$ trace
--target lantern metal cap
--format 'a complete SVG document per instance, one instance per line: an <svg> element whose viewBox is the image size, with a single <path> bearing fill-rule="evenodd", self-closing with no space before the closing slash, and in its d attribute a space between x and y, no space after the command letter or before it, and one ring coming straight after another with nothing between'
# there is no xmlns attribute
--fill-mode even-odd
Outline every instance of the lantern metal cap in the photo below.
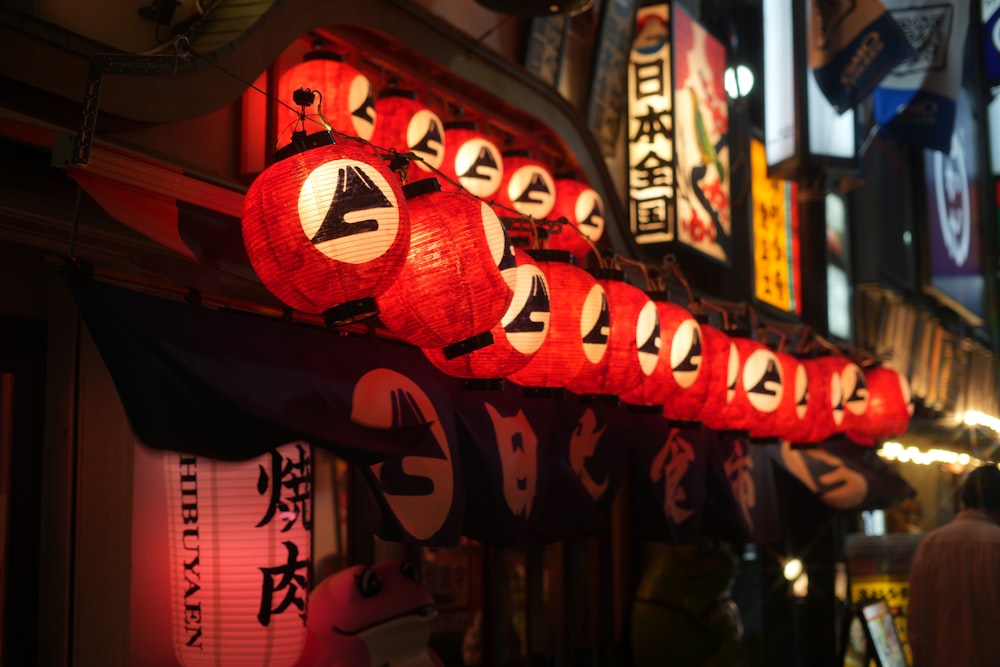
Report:
<svg viewBox="0 0 1000 667"><path fill-rule="evenodd" d="M314 60L326 60L338 62L344 62L345 60L344 56L339 53L323 49L317 49L306 53L303 57L303 62L306 62Z"/></svg>
<svg viewBox="0 0 1000 667"><path fill-rule="evenodd" d="M558 262L573 264L577 263L571 251L548 249L531 249L526 251L528 255L537 261Z"/></svg>
<svg viewBox="0 0 1000 667"><path fill-rule="evenodd" d="M593 405L611 407L619 407L622 401L618 395L608 394L581 394L579 397L580 403L584 405Z"/></svg>
<svg viewBox="0 0 1000 667"><path fill-rule="evenodd" d="M275 152L274 157L276 162L318 147L337 144L331 132L327 130L323 130L311 134L307 134L303 131L297 131L292 133L292 137L289 144L279 149Z"/></svg>
<svg viewBox="0 0 1000 667"><path fill-rule="evenodd" d="M417 197L442 191L441 185L437 178L432 177L411 182L402 186L404 197L408 200L413 199Z"/></svg>
<svg viewBox="0 0 1000 667"><path fill-rule="evenodd" d="M415 101L417 98L416 90L394 87L384 89L378 94L377 99L392 98L404 98Z"/></svg>
<svg viewBox="0 0 1000 667"><path fill-rule="evenodd" d="M444 347L442 351L447 361L470 353L493 344L494 338L491 332L487 331L470 337Z"/></svg>
<svg viewBox="0 0 1000 667"><path fill-rule="evenodd" d="M567 390L563 387L546 387L540 386L536 387L530 386L525 386L522 393L525 398L548 398L561 399L565 397Z"/></svg>
<svg viewBox="0 0 1000 667"><path fill-rule="evenodd" d="M662 404L644 405L625 403L628 412L635 414L662 415L664 411L664 407Z"/></svg>
<svg viewBox="0 0 1000 667"><path fill-rule="evenodd" d="M374 297L363 297L330 308L323 312L324 323L329 327L335 327L365 320L378 314L378 306Z"/></svg>
<svg viewBox="0 0 1000 667"><path fill-rule="evenodd" d="M624 270L613 268L598 268L590 271L590 272L597 280L609 280L622 282L626 282L626 274Z"/></svg>

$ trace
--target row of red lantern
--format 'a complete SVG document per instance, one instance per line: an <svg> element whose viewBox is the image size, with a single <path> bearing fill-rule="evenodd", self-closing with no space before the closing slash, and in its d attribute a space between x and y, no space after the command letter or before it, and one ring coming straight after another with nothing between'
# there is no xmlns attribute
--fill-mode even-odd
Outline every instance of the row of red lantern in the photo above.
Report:
<svg viewBox="0 0 1000 667"><path fill-rule="evenodd" d="M661 310L641 291L614 274L594 277L567 261L538 261L536 267L510 245L503 225L490 206L464 192L443 192L433 178L398 186L382 160L373 158L369 148L348 142L334 143L328 132L324 141L312 146L317 135L299 138L309 145L263 174L249 189L243 223L248 252L261 281L288 304L307 312L337 312L337 320L377 311L386 329L421 349L444 371L460 377L504 377L533 388L566 389L578 394L615 396L639 404L674 406L661 395L666 364L660 360ZM765 346L702 327L695 334L705 360L725 359L725 370L695 374L683 397L694 397L699 413L665 412L673 418L699 420L716 429L748 430L757 435L786 435L786 427L775 428L780 404L774 387L785 388L781 377L798 378L805 371L787 370ZM841 425L835 409L806 420L810 425L829 416L834 430ZM813 394L838 397L806 375ZM850 377L858 387L863 377L859 369ZM793 438L820 440L813 431ZM748 415L763 415L751 425ZM547 314L538 299L549 305Z"/></svg>
<svg viewBox="0 0 1000 667"><path fill-rule="evenodd" d="M566 220L580 232L555 235L550 247L570 250L580 258L591 250L588 241L597 243L603 235L605 217L603 200L597 192L577 178L556 178L543 162L532 157L528 151L503 151L470 121L444 122L430 107L418 100L415 91L387 87L376 98L371 82L360 72L331 52L317 51L307 55L304 62L287 70L279 80L278 93L280 100L291 100L295 91L305 89L321 93L323 108L323 119L343 134L353 135L384 149L417 156L406 168L406 182L440 175L444 191L455 189L459 186L474 195L536 220ZM279 123L284 126L297 126L301 112L282 105Z"/></svg>
<svg viewBox="0 0 1000 667"><path fill-rule="evenodd" d="M458 189L428 186L436 181L417 181L402 188L376 150L348 141L334 142L330 133L298 134L289 155L264 172L248 191L243 226L249 256L263 283L289 306L340 322L379 313L388 330L420 348L444 371L460 377L505 377L535 389L568 389L574 393L616 396L639 405L664 405L667 416L703 421L713 428L745 430L767 435L788 430L787 418L777 430L779 400L774 399L774 376L781 376L783 366L767 348L705 328L692 330L707 359L727 359L725 372L701 373L670 364L692 382L677 401L692 400L700 409L691 415L660 396L665 376L657 347L660 310L639 290L608 274L597 279L570 264L546 261L541 269L522 255L517 258L493 209ZM456 177L471 179L470 186L490 180L486 168L499 157L485 138L469 135L457 140ZM741 387L736 374L763 367L772 377L757 376L754 389ZM808 441L829 428L807 429L800 425L793 437ZM548 339L574 341L572 355ZM626 325L613 326L609 301L615 302L615 319ZM532 193L531 176L517 190ZM833 429L839 428L838 410L832 410ZM345 89L370 90L352 81ZM805 372L797 369L785 375L798 379ZM832 390L814 389L814 393L833 397ZM747 414L761 413L750 425ZM546 314L539 298L551 307Z"/></svg>

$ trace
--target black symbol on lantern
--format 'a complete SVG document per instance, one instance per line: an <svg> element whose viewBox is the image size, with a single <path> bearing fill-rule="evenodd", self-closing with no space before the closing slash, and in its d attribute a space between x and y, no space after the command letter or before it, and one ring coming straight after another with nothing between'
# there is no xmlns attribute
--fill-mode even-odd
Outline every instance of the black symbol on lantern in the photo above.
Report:
<svg viewBox="0 0 1000 667"><path fill-rule="evenodd" d="M415 144L412 148L414 152L438 155L441 146L443 142L441 129L438 123L434 120L429 120L427 129L420 141ZM432 146L433 143L436 147Z"/></svg>
<svg viewBox="0 0 1000 667"><path fill-rule="evenodd" d="M608 341L608 334L610 327L610 313L606 297L602 295L601 312L594 325L588 333L583 338L583 344L606 345Z"/></svg>
<svg viewBox="0 0 1000 667"><path fill-rule="evenodd" d="M653 355L658 355L660 347L660 330L658 325L653 328L645 342L642 343L639 348L639 352L646 353Z"/></svg>
<svg viewBox="0 0 1000 667"><path fill-rule="evenodd" d="M458 175L461 178L471 178L489 181L493 177L488 173L483 173L484 170L492 170L495 172L498 168L498 164L492 152L486 146L482 146L476 159L466 172Z"/></svg>
<svg viewBox="0 0 1000 667"><path fill-rule="evenodd" d="M359 166L339 167L335 192L323 222L318 231L311 240L314 245L354 234L376 231L379 225L377 219L371 218L350 222L345 221L346 215L373 209L392 207L391 203L379 188Z"/></svg>
<svg viewBox="0 0 1000 667"><path fill-rule="evenodd" d="M700 359L702 355L702 345L701 336L698 330L694 329L692 332L692 342L685 357L671 370L678 372L687 372L698 371L700 367ZM694 358L698 359L697 363Z"/></svg>
<svg viewBox="0 0 1000 667"><path fill-rule="evenodd" d="M547 322L534 319L537 313L551 313L549 294L542 279L537 275L532 277L532 283L531 292L525 304L505 330L510 333L527 333L543 331Z"/></svg>
<svg viewBox="0 0 1000 667"><path fill-rule="evenodd" d="M585 226L599 228L603 225L603 221L604 215L600 205L595 200L592 210L579 223L580 226Z"/></svg>
<svg viewBox="0 0 1000 667"><path fill-rule="evenodd" d="M356 109L352 111L351 115L365 121L370 124L374 124L375 120L375 103L372 89L369 87L367 96L362 104Z"/></svg>
<svg viewBox="0 0 1000 667"><path fill-rule="evenodd" d="M777 396L777 390L769 387L773 386L780 386L782 381L781 375L774 360L769 360L765 372L757 383L747 392L770 396Z"/></svg>
<svg viewBox="0 0 1000 667"><path fill-rule="evenodd" d="M541 175L536 173L532 178L525 190L513 201L521 203L528 203L539 204L544 201L532 195L543 193L547 195L551 194L549 189Z"/></svg>

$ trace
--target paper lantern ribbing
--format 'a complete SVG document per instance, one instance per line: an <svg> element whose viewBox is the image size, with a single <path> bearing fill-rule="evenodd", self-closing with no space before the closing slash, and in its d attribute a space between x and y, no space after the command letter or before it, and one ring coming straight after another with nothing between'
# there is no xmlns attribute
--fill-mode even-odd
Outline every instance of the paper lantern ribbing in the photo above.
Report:
<svg viewBox="0 0 1000 667"><path fill-rule="evenodd" d="M657 311L661 341L659 357L652 373L644 378L638 386L622 394L622 401L634 405L663 405L665 415L672 419L687 421L697 419L697 411L703 397L692 396L692 388L698 378L702 362L702 335L697 320L683 307L654 297L653 303ZM684 395L684 403L680 400Z"/></svg>
<svg viewBox="0 0 1000 667"><path fill-rule="evenodd" d="M743 337L733 337L732 341L736 349L738 371L733 387L732 396L723 413L724 422L727 429L751 432L755 429L766 431L774 429L776 414L785 391L785 380L782 367L774 351L756 340Z"/></svg>
<svg viewBox="0 0 1000 667"><path fill-rule="evenodd" d="M593 251L591 243L598 243L603 237L605 225L605 210L603 199L595 190L585 183L575 179L565 178L555 178L556 194L555 203L549 216L551 220L565 219L567 224L556 234L548 236L548 248L571 251L579 264L584 265L586 256Z"/></svg>
<svg viewBox="0 0 1000 667"><path fill-rule="evenodd" d="M503 225L489 206L462 192L442 192L437 179L424 179L403 186L411 222L411 240L408 256L396 280L377 299L381 320L388 330L405 341L422 348L442 348L445 356L451 358L467 353L492 343L491 329L502 319L514 296L501 271L515 264L512 249Z"/></svg>
<svg viewBox="0 0 1000 667"><path fill-rule="evenodd" d="M306 607L310 588L311 554L311 457L308 443L290 443L249 461L218 461L188 454L167 452L163 458L167 497L173 643L178 662L186 667L231 665L294 666L304 647Z"/></svg>
<svg viewBox="0 0 1000 667"><path fill-rule="evenodd" d="M444 125L436 113L417 99L415 92L399 89L387 89L380 93L375 103L377 118L372 139L374 145L387 149L394 149L401 153L413 153L420 159L412 160L407 170L407 182L433 177L433 169L440 168L444 155Z"/></svg>
<svg viewBox="0 0 1000 667"><path fill-rule="evenodd" d="M785 438L799 427L801 420L805 417L807 406L808 379L805 367L795 356L784 352L776 352L775 355L781 365L784 388L780 402L772 421L759 422L751 426L750 435L754 438Z"/></svg>
<svg viewBox="0 0 1000 667"><path fill-rule="evenodd" d="M494 199L495 203L536 220L543 220L550 214L555 202L556 192L555 181L549 169L540 161L531 157L527 151L507 151L502 154L503 174L500 186Z"/></svg>
<svg viewBox="0 0 1000 667"><path fill-rule="evenodd" d="M544 275L534 260L525 251L514 248L516 266L502 270L503 275L513 294L510 306L497 325L492 330L493 344L450 359L439 349L423 349L425 356L439 369L451 376L468 379L493 380L502 379L524 367L544 343L549 330L550 308L549 289Z"/></svg>
<svg viewBox="0 0 1000 667"><path fill-rule="evenodd" d="M493 197L499 189L504 175L502 154L497 146L478 130L475 122L459 121L445 122L445 152L440 168L441 173L475 196L485 199ZM441 188L446 192L458 189L450 182L442 181Z"/></svg>
<svg viewBox="0 0 1000 667"><path fill-rule="evenodd" d="M373 315L376 308L375 297L393 282L403 266L409 244L410 224L399 181L371 149L353 141L335 142L328 131L298 137L280 153L283 157L263 171L251 185L244 200L242 223L243 238L251 264L264 286L284 303L305 313L326 314L328 321L343 322Z"/></svg>
<svg viewBox="0 0 1000 667"><path fill-rule="evenodd" d="M613 396L619 399L621 394L638 386L643 379L651 374L659 359L660 335L658 316L655 305L646 293L626 282L624 273L616 270L604 270L597 273L597 282L604 290L607 303L607 320L599 319L587 336L603 343L605 350L597 362L587 363L567 384L567 389L581 396Z"/></svg>
<svg viewBox="0 0 1000 667"><path fill-rule="evenodd" d="M305 54L303 62L292 67L282 74L278 83L278 99L287 104L292 104L293 94L297 89L306 89L320 93L323 116L336 132L368 140L372 138L376 121L376 115L373 89L370 80L358 70L344 61L341 55L326 51L318 50ZM278 116L279 130L283 131L297 122L299 113L279 104ZM313 122L323 122L319 117L307 121L306 132L315 132L320 126L309 126Z"/></svg>
<svg viewBox="0 0 1000 667"><path fill-rule="evenodd" d="M842 354L832 354L816 360L823 366L839 376L842 393L842 407L834 416L836 427L835 433L842 433L856 425L862 423L868 408L869 394L865 375L860 366Z"/></svg>
<svg viewBox="0 0 1000 667"><path fill-rule="evenodd" d="M862 419L853 423L846 431L846 435L852 440L863 445L874 446L877 440L889 438L901 435L907 430L914 411L914 407L909 382L903 374L893 369L883 366L864 369L869 395L867 410Z"/></svg>
<svg viewBox="0 0 1000 667"><path fill-rule="evenodd" d="M801 417L800 421L782 437L794 444L808 444L820 442L843 430L844 406L844 398L841 374L823 361L824 357L805 359L801 361L807 375L807 387L804 410L801 401L798 405L798 413Z"/></svg>
<svg viewBox="0 0 1000 667"><path fill-rule="evenodd" d="M507 377L532 393L540 393L564 391L568 380L575 376L589 359L585 336L605 312L606 300L603 289L592 275L572 263L572 256L565 251L528 251L536 261L548 284L550 292L550 309L549 330L541 347L523 368Z"/></svg>
<svg viewBox="0 0 1000 667"><path fill-rule="evenodd" d="M707 324L702 324L704 358L702 372L707 376L708 386L704 400L699 409L699 420L711 429L719 431L732 429L726 417L727 409L734 397L739 368L739 355L732 338L722 330Z"/></svg>

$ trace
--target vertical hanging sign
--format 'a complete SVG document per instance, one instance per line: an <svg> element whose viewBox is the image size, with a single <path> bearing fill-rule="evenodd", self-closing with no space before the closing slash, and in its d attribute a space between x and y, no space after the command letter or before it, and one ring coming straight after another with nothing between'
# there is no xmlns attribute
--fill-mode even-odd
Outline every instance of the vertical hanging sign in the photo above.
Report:
<svg viewBox="0 0 1000 667"><path fill-rule="evenodd" d="M636 242L642 245L675 241L676 232L673 105L670 58L670 8L666 3L640 8L637 13L628 72L628 110L629 210L631 232Z"/></svg>
<svg viewBox="0 0 1000 667"><path fill-rule="evenodd" d="M614 156L621 126L623 92L622 87L628 62L627 46L635 22L637 0L605 0L600 27L597 52L594 61L588 113L588 121L604 156Z"/></svg>
<svg viewBox="0 0 1000 667"><path fill-rule="evenodd" d="M752 194L753 202L754 292L757 300L789 313L801 314L801 285L799 264L797 186L796 182L768 177L764 143L758 139L752 139L751 145Z"/></svg>
<svg viewBox="0 0 1000 667"><path fill-rule="evenodd" d="M727 62L725 46L678 4L672 16L671 31L675 123L674 146L676 153L676 167L677 239L686 245L728 266L732 255L732 239L728 126L728 98L724 88L723 77Z"/></svg>

